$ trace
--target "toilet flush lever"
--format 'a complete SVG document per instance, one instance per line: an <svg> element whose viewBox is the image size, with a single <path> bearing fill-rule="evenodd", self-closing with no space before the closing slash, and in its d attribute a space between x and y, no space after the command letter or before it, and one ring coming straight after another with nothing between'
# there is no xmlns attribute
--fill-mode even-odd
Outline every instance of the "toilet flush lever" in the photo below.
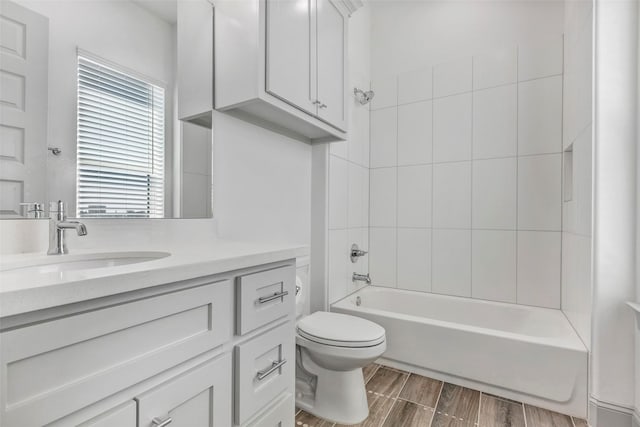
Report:
<svg viewBox="0 0 640 427"><path fill-rule="evenodd" d="M362 250L360 250L357 244L354 243L351 247L350 252L350 258L352 263L356 263L359 257L361 257L367 254L369 252Z"/></svg>

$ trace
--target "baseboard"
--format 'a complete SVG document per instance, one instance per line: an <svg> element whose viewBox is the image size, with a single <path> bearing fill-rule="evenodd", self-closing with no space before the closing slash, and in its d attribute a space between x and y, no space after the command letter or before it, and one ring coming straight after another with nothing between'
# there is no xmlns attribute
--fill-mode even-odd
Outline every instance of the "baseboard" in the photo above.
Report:
<svg viewBox="0 0 640 427"><path fill-rule="evenodd" d="M635 413L629 408L606 402L603 402L591 397L589 404L589 424L593 427L640 427L640 419L637 413Z"/></svg>

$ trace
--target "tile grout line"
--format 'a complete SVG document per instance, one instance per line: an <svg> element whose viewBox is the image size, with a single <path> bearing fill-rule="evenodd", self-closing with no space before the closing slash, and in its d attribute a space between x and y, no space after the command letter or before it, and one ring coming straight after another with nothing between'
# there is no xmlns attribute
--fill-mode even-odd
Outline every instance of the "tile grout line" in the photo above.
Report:
<svg viewBox="0 0 640 427"><path fill-rule="evenodd" d="M397 400L400 400L417 405L424 408L429 409L435 412L435 408L431 407L431 406L420 403L406 398L400 397L398 397Z"/></svg>
<svg viewBox="0 0 640 427"><path fill-rule="evenodd" d="M563 289L564 285L563 276L563 268L564 240L562 234L564 231L565 226L564 221L564 197L565 175L564 169L565 165L564 158L565 154L564 147L564 126L565 84L564 80L565 76L565 62L564 58L565 50L565 46L564 33L561 37L562 43L562 67L561 82L562 86L561 91L561 118L560 141L560 147L562 151L560 157L560 231L560 252L559 303L559 308L562 312L563 300ZM568 323L573 327L572 321ZM573 160L572 162L572 174L573 172ZM580 334L577 335L581 339Z"/></svg>
<svg viewBox="0 0 640 427"><path fill-rule="evenodd" d="M474 98L474 86L473 82L474 68L474 58L472 55L471 62L471 115L470 119L471 123L470 148L470 193L470 215L469 219L470 233L470 245L469 249L470 261L469 269L470 277L469 275L470 297L473 298L473 282L474 284L473 275L473 221L473 189L474 179L473 177L475 160L473 155L474 141Z"/></svg>
<svg viewBox="0 0 640 427"><path fill-rule="evenodd" d="M519 46L516 46L516 82L517 80L516 89L516 145L516 179L515 186L516 198L515 202L516 206L515 217L515 290L515 303L518 304L518 288L519 290L518 281L519 283L518 277L519 235L519 202L520 198L519 189L519 142L519 90L520 86L519 77L519 54L520 56Z"/></svg>
<svg viewBox="0 0 640 427"><path fill-rule="evenodd" d="M398 281L399 275L398 271L399 257L398 258L399 250L399 241L398 224L399 208L398 204L399 200L399 187L398 150L399 128L399 110L398 106L399 90L399 75L396 75L395 79L396 89L396 99L395 103L396 121L395 150L396 157L394 166L396 178L395 193L395 269L395 280L394 287L398 289Z"/></svg>
<svg viewBox="0 0 640 427"><path fill-rule="evenodd" d="M439 404L440 400L443 390L445 383L445 381L441 381L441 385L435 405L434 412L428 427L432 427L433 423L434 418L435 419L437 412L437 408Z"/></svg>
<svg viewBox="0 0 640 427"><path fill-rule="evenodd" d="M431 165L436 165L458 163L463 163L473 161L482 161L499 160L519 158L526 158L559 155L563 154L563 151L545 151L541 152L524 154L509 155L486 157L482 157L465 160L452 160L438 161L414 163L408 163L400 165L380 166L371 167L370 169L386 169L398 167L424 166ZM338 156L331 154L333 156L348 161ZM356 165L358 164L354 163L352 164Z"/></svg>
<svg viewBox="0 0 640 427"><path fill-rule="evenodd" d="M431 104L431 170L431 186L430 190L431 196L430 204L431 210L430 214L431 218L431 225L429 253L429 292L433 292L433 273L434 265L433 260L434 234L433 230L434 222L434 178L435 174L434 155L434 117L435 103L432 99ZM431 93L433 98L434 90L434 67L431 65Z"/></svg>
<svg viewBox="0 0 640 427"><path fill-rule="evenodd" d="M377 364L373 372L370 376L365 382L365 387L366 389L366 384L370 383L369 382L377 372L379 370L381 365Z"/></svg>
<svg viewBox="0 0 640 427"><path fill-rule="evenodd" d="M564 74L562 72L560 73L545 75L528 79L518 80L508 83L504 83L492 86L479 88L477 91L482 91L486 90L499 88L512 85L516 85L519 83L525 83L561 76ZM457 92L450 94L442 96L433 96L433 86L432 89L432 95L431 97L403 103L397 103L397 106L408 105L423 102L436 100L448 98L461 95L467 94L472 91L467 91ZM392 108L393 105L386 106L372 109L369 111L378 111ZM443 64L437 64L431 67L433 69L434 67ZM396 77L400 77L397 74ZM516 47L517 50L519 47Z"/></svg>
<svg viewBox="0 0 640 427"><path fill-rule="evenodd" d="M380 424L380 427L384 426L385 423L387 419L393 410L399 399L399 396L401 392L404 388L411 374L412 373L404 372L408 374L405 379L402 385L397 393L395 397L391 398L393 402L387 413L382 420ZM388 399L389 398L385 396L385 398L387 398Z"/></svg>

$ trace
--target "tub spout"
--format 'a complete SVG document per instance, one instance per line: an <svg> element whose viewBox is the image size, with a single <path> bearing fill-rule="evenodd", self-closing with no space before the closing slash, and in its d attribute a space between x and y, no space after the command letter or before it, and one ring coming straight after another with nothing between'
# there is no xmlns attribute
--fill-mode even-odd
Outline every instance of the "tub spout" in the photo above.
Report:
<svg viewBox="0 0 640 427"><path fill-rule="evenodd" d="M352 281L362 281L367 283L365 284L371 284L371 279L369 275L370 274L359 274L354 272L352 277Z"/></svg>

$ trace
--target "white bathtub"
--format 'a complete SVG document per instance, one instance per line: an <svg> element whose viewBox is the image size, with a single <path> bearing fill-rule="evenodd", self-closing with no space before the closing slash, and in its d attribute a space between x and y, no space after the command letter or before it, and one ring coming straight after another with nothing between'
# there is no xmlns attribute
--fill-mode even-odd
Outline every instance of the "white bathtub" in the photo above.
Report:
<svg viewBox="0 0 640 427"><path fill-rule="evenodd" d="M386 329L387 349L381 363L557 411L584 418L587 410L588 355L586 349L562 312L556 310L385 288L368 286L333 305L331 311L361 316L379 324ZM356 306L357 297L362 305Z"/></svg>

